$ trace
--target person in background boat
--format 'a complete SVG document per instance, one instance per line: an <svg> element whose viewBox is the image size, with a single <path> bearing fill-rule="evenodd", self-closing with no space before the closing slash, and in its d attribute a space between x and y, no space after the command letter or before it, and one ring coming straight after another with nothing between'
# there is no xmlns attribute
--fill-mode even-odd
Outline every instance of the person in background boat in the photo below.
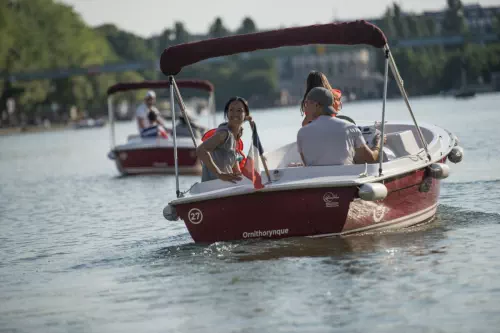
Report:
<svg viewBox="0 0 500 333"><path fill-rule="evenodd" d="M180 114L178 123L176 126L176 135L181 136L191 136L187 122L184 116ZM194 121L193 118L188 116L193 132L195 136L196 137L201 138L203 134L204 133L205 133L207 129Z"/></svg>
<svg viewBox="0 0 500 333"><path fill-rule="evenodd" d="M141 130L141 134L140 132L141 137L159 137L168 138L167 132L166 131L164 127L159 123L158 119L158 115L154 110L150 110L147 115L148 122L150 126Z"/></svg>
<svg viewBox="0 0 500 333"><path fill-rule="evenodd" d="M246 100L240 97L232 97L226 104L224 110L224 116L227 122L220 124L215 133L197 148L197 155L202 162L202 182L217 179L228 181L235 183L242 179L241 172L237 159L236 145L243 133L242 124L247 120L251 121L248 104Z"/></svg>
<svg viewBox="0 0 500 333"><path fill-rule="evenodd" d="M151 110L157 113L158 117L158 122L163 125L162 121L159 117L159 112L155 105L156 99L156 95L154 91L148 91L145 96L144 103L139 106L136 111L136 116L139 134L144 129L150 127L151 125L148 119L148 112Z"/></svg>
<svg viewBox="0 0 500 333"><path fill-rule="evenodd" d="M358 163L372 163L377 162L380 148L380 139L376 144L374 148L370 149L367 145L361 132L358 127L347 121L331 116L337 113L333 106L334 98L331 90L320 87L316 87L311 90L305 98L304 106L305 112L312 115L313 121L299 130L297 136L297 146L303 162L305 166L344 165L354 164L354 159L355 155Z"/></svg>
<svg viewBox="0 0 500 333"><path fill-rule="evenodd" d="M306 82L306 90L303 99L301 103L301 115L306 114L302 122L302 126L309 124L313 120L312 115L308 114L305 109L305 103L307 94L315 87L323 87L333 92L334 98L334 102L333 106L337 113L341 110L342 106L341 99L341 91L337 89L333 89L330 84L326 76L322 73L318 71L311 71L308 76Z"/></svg>

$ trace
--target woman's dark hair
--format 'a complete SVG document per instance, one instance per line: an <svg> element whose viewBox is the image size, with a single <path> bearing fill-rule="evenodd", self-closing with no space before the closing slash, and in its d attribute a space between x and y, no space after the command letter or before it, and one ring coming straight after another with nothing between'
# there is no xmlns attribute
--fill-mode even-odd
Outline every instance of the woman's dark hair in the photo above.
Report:
<svg viewBox="0 0 500 333"><path fill-rule="evenodd" d="M157 115L155 111L151 110L150 110L147 115L149 122L152 123L156 121L157 121Z"/></svg>
<svg viewBox="0 0 500 333"><path fill-rule="evenodd" d="M245 116L249 116L250 114L248 103L244 98L237 96L230 98L226 104L224 110L224 119L228 120L227 119L229 108L232 102L238 101L242 103L244 107L245 115ZM236 140L238 140L242 137L243 133L243 129L241 126L240 131L240 132ZM226 123L223 124L227 124L227 121Z"/></svg>
<svg viewBox="0 0 500 333"><path fill-rule="evenodd" d="M321 87L325 88L329 90L333 90L328 81L328 80L324 74L318 71L311 71L308 76L307 78L306 85L306 90L303 98L301 104L301 115L305 114L304 113L303 109L304 109L305 100L307 96L307 95L310 91L311 90L316 87Z"/></svg>
<svg viewBox="0 0 500 333"><path fill-rule="evenodd" d="M230 98L226 104L224 110L224 119L227 119L228 112L229 110L230 104L236 101L238 101L242 103L244 107L246 117L250 115L248 103L244 98L237 96Z"/></svg>

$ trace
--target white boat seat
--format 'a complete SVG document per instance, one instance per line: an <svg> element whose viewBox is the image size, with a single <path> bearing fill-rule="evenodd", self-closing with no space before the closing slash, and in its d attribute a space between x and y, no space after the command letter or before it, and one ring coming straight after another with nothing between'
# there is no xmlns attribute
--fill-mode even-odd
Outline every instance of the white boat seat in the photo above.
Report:
<svg viewBox="0 0 500 333"><path fill-rule="evenodd" d="M410 129L405 131L397 132L387 134L387 141L386 145L391 149L398 158L401 157L417 154L420 150L414 135Z"/></svg>
<svg viewBox="0 0 500 333"><path fill-rule="evenodd" d="M127 140L128 141L134 140L140 138L140 135L138 134L131 134L133 135L128 135Z"/></svg>

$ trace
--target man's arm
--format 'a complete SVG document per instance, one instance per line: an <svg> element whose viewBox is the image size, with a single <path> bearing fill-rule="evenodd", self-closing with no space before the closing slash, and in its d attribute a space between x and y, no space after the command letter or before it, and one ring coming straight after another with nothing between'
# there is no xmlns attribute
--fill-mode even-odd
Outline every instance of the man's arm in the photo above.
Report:
<svg viewBox="0 0 500 333"><path fill-rule="evenodd" d="M371 149L365 144L362 145L356 149L355 153L355 157L356 163L375 163L378 161L380 149L380 144L373 149Z"/></svg>
<svg viewBox="0 0 500 333"><path fill-rule="evenodd" d="M372 149L363 141L360 147L356 149L355 156L355 163L375 163L379 161L379 157L381 146L381 139L380 134L374 138L375 147Z"/></svg>
<svg viewBox="0 0 500 333"><path fill-rule="evenodd" d="M143 118L139 116L135 117L137 118L137 123L139 128L142 130L145 128L145 123Z"/></svg>
<svg viewBox="0 0 500 333"><path fill-rule="evenodd" d="M300 152L301 159L304 166L306 166L305 159L302 152Z"/></svg>
<svg viewBox="0 0 500 333"><path fill-rule="evenodd" d="M302 139L301 130L299 130L297 136L297 148L301 158L303 166L306 166L306 164L303 152L302 145Z"/></svg>

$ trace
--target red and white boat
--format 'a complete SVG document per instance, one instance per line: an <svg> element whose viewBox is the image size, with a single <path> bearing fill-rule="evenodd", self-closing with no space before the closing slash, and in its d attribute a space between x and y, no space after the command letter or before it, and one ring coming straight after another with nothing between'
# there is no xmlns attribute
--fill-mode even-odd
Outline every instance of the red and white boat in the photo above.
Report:
<svg viewBox="0 0 500 333"><path fill-rule="evenodd" d="M318 25L227 37L173 46L163 52L161 60L162 71L175 83L174 77L183 67L208 58L277 47L313 44L366 44L381 49L385 56L385 76L381 122L358 125L368 142L378 128L382 136L387 135L387 143L382 146L379 163L371 164L303 167L290 167L301 161L294 139L287 145L265 155L271 179L262 189L256 189L251 181L247 178L236 184L215 180L195 184L185 196L177 189L177 198L169 203L164 210L165 218L172 221L182 218L195 242L213 242L253 238L314 237L323 237L412 226L433 219L437 208L440 189L440 180L448 176L449 168L445 161L460 162L463 156L463 151L454 135L443 128L430 124L418 124L415 118L385 36L379 28L365 21L346 22L348 23ZM412 118L412 122L385 122L385 111L387 86L389 67L393 73ZM267 173L261 172L261 179L267 179Z"/></svg>
<svg viewBox="0 0 500 333"><path fill-rule="evenodd" d="M170 81L143 81L145 82L121 83L115 84L108 89L108 108L111 136L111 150L107 157L115 161L117 168L121 174L174 173L176 164L178 168L178 172L184 174L201 174L201 165L196 154L196 147L201 141L200 135L172 135L177 125L174 117L172 117L172 127L166 129L169 134L168 138L144 138L139 135L129 135L126 143L119 145L115 145L115 136L113 102L113 93L142 89L166 89L170 87ZM188 88L202 90L209 93L209 108L213 115L215 124L215 110L214 87L209 81L201 80L182 80L177 82L178 88ZM178 149L174 151L174 140ZM177 164L173 163L177 159Z"/></svg>

